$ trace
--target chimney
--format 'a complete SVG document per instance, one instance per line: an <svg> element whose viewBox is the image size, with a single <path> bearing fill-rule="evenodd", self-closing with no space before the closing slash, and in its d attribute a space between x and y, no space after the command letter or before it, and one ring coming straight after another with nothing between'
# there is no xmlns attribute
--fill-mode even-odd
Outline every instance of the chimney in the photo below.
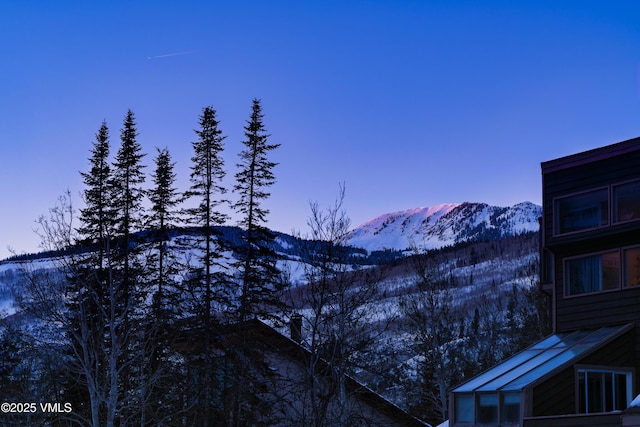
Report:
<svg viewBox="0 0 640 427"><path fill-rule="evenodd" d="M289 323L290 331L290 338L297 343L301 343L302 335L302 327L303 319L301 314L295 314L291 316Z"/></svg>

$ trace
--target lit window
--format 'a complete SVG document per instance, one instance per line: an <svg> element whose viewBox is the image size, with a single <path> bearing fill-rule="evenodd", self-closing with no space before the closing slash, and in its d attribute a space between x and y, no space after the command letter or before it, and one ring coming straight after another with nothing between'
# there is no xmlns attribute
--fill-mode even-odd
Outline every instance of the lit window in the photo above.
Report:
<svg viewBox="0 0 640 427"><path fill-rule="evenodd" d="M625 273L625 286L636 286L640 285L640 246L635 248L625 249L624 251Z"/></svg>
<svg viewBox="0 0 640 427"><path fill-rule="evenodd" d="M608 189L603 189L561 198L556 200L555 205L555 228L556 234L561 234L590 229L608 225Z"/></svg>
<svg viewBox="0 0 640 427"><path fill-rule="evenodd" d="M613 222L622 222L640 219L640 181L637 181L629 183L615 186L613 190Z"/></svg>
<svg viewBox="0 0 640 427"><path fill-rule="evenodd" d="M619 251L611 252L570 259L565 261L565 289L566 295L575 295L616 289L620 289L620 260Z"/></svg>
<svg viewBox="0 0 640 427"><path fill-rule="evenodd" d="M632 390L631 389L632 380L630 372L611 370L581 369L577 370L578 386L578 413L594 413L620 411L626 409L630 402Z"/></svg>

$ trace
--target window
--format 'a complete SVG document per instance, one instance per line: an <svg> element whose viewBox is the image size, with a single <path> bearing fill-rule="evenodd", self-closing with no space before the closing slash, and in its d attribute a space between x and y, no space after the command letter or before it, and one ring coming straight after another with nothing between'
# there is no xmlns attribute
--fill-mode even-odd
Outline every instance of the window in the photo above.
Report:
<svg viewBox="0 0 640 427"><path fill-rule="evenodd" d="M625 275L624 283L627 287L640 285L640 247L633 248L629 248L624 250Z"/></svg>
<svg viewBox="0 0 640 427"><path fill-rule="evenodd" d="M623 222L640 219L640 181L634 181L634 182L618 185L613 187L613 222Z"/></svg>
<svg viewBox="0 0 640 427"><path fill-rule="evenodd" d="M479 425L494 426L503 425L507 426L512 425L519 425L521 422L520 414L521 400L520 392L511 391L507 392L499 392L464 393L454 393L454 425L458 426L473 425Z"/></svg>
<svg viewBox="0 0 640 427"><path fill-rule="evenodd" d="M555 201L555 230L556 234L561 234L568 233L595 228L608 225L608 189L604 188L599 190L583 193L561 198Z"/></svg>
<svg viewBox="0 0 640 427"><path fill-rule="evenodd" d="M483 393L481 394L477 394L478 404L477 422L480 424L498 424L498 393Z"/></svg>
<svg viewBox="0 0 640 427"><path fill-rule="evenodd" d="M632 392L632 375L631 371L598 369L578 369L577 373L578 407L578 413L594 413L620 411L626 409L631 400Z"/></svg>
<svg viewBox="0 0 640 427"><path fill-rule="evenodd" d="M472 424L474 421L474 398L472 394L455 394L455 424Z"/></svg>
<svg viewBox="0 0 640 427"><path fill-rule="evenodd" d="M501 424L520 424L520 393L502 393L501 412Z"/></svg>
<svg viewBox="0 0 640 427"><path fill-rule="evenodd" d="M567 296L618 289L620 288L620 258L619 251L597 254L578 258L569 259L565 261L565 293Z"/></svg>

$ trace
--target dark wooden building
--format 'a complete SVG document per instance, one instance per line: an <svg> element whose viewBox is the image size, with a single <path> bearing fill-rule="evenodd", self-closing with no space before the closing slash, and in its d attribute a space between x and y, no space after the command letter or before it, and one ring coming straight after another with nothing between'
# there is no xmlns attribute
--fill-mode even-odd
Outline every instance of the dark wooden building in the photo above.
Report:
<svg viewBox="0 0 640 427"><path fill-rule="evenodd" d="M314 359L307 348L300 343L302 325L301 318L295 318L290 325L290 337L286 336L259 320L254 319L234 324L218 324L214 322L211 326L211 354L215 362L214 374L211 380L213 387L211 402L214 417L217 422L210 425L226 425L225 400L231 389L240 387L251 391L245 400L236 404L260 409L259 414L252 413L251 425L281 427L310 425L322 421L322 425L338 425L335 419L345 419L340 425L390 427L429 427L429 425L410 415L349 375L343 375L344 395L339 396L334 392L339 375L330 364L321 359ZM203 343L202 330L189 328L188 318L180 329L185 339L177 342L176 349L188 359L195 379L203 361L198 354L198 346ZM325 412L322 417L314 419L310 413L310 399L322 400ZM197 410L202 398L185 391L185 397L189 406ZM239 384L234 367L242 371L244 384ZM248 425L248 421L240 420L240 425ZM312 389L311 370L315 383Z"/></svg>
<svg viewBox="0 0 640 427"><path fill-rule="evenodd" d="M543 216L541 220L541 286L551 299L554 334L454 389L452 393L450 419L452 426L490 425L535 427L542 426L623 426L621 415L638 391L637 371L640 366L640 137L630 140L542 163Z"/></svg>

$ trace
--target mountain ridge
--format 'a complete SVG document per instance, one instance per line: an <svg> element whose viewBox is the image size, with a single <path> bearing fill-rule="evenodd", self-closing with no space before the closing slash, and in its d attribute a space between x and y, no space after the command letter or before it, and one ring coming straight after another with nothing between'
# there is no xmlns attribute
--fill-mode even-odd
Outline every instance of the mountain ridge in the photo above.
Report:
<svg viewBox="0 0 640 427"><path fill-rule="evenodd" d="M486 203L475 203L469 202L440 204L432 206L409 209L380 215L362 224L351 231L347 241L349 245L365 249L369 251L393 250L406 252L417 248L421 250L438 249L464 242L479 240L491 240L540 230L538 219L541 215L541 206L526 201L507 207L493 206Z"/></svg>
<svg viewBox="0 0 640 427"><path fill-rule="evenodd" d="M378 215L351 230L345 243L357 252L364 251L369 253L391 251L396 253L394 257L415 250L432 250L474 241L491 240L539 231L538 219L541 215L541 207L530 202L522 202L509 207L494 206L479 202L464 202L462 203L446 203L425 207L414 208ZM274 249L280 254L293 257L302 237L274 231ZM237 226L217 226L222 239L238 243L242 232ZM56 255L48 252L42 252L35 254L23 254L0 260L0 263L30 259L46 258ZM173 235L198 233L196 229L182 228L171 231ZM149 230L138 233L139 241L144 241ZM82 251L88 249L81 246L71 250Z"/></svg>

